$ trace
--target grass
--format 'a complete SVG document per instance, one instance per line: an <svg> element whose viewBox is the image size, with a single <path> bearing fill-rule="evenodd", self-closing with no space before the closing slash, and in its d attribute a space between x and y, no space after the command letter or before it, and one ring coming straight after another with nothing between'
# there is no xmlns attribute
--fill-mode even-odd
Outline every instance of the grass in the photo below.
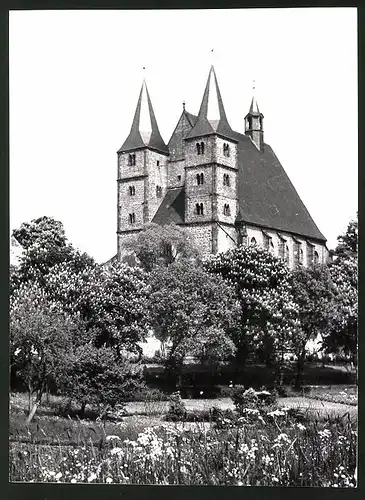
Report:
<svg viewBox="0 0 365 500"><path fill-rule="evenodd" d="M109 420L101 422L91 419L68 418L59 415L63 404L61 397L52 396L41 407L30 425L25 424L28 402L26 394L10 394L10 481L22 481L111 482L141 484L228 484L318 486L350 486L354 484L353 474L356 461L356 437L357 409L355 403L356 387L312 387L309 393L278 399L278 408L285 406L298 409L298 416L307 428L302 434L294 421L272 421L265 416L266 424L248 422L243 428L217 429L209 410L213 407L228 410L234 408L230 398L183 400L189 415L205 421L167 423L164 419L169 406L166 401L131 402L126 404L126 415L117 421ZM327 441L318 433L327 429L331 436ZM126 444L125 440L133 441L133 445ZM257 444L252 449L253 438ZM148 428L154 429L150 434Z"/></svg>
<svg viewBox="0 0 365 500"><path fill-rule="evenodd" d="M271 417L267 414L264 422L247 420L243 427L237 424L219 428L196 424L192 427L171 424L147 430L136 438L129 432L127 438L114 435L109 440L106 436L100 443L85 442L76 447L58 445L54 446L30 443L10 443L10 480L30 482L85 482L139 484L180 484L281 486L345 486L350 487L355 485L354 474L356 463L356 446L357 436L349 419L321 423L311 419L301 426L287 417Z"/></svg>

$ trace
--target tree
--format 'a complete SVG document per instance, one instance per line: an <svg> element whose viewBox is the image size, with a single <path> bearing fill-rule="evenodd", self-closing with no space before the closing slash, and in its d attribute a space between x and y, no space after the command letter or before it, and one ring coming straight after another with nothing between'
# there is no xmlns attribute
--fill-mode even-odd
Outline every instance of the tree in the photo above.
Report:
<svg viewBox="0 0 365 500"><path fill-rule="evenodd" d="M132 363L126 358L117 357L114 349L105 347L97 348L90 342L83 345L78 346L67 356L67 368L63 373L61 380L62 391L65 396L81 405L81 415L83 415L87 404L99 407L99 414L105 413L110 408L122 403L136 391L143 383L142 368L140 364Z"/></svg>
<svg viewBox="0 0 365 500"><path fill-rule="evenodd" d="M31 421L46 390L49 379L57 379L65 368L65 358L76 327L69 317L63 313L58 304L49 300L38 284L22 284L19 289L15 291L10 300L10 365L22 378L28 388L29 404L29 412L27 423ZM35 394L35 400L34 405L32 400Z"/></svg>
<svg viewBox="0 0 365 500"><path fill-rule="evenodd" d="M90 265L95 265L94 260L85 253L81 253L68 243L62 223L53 219L45 216L34 220L29 223L25 222L19 228L14 230L12 234L13 236L23 248L24 252L20 258L20 264L18 268L12 270L11 277L11 291L19 287L21 283L38 281L41 285L45 284L47 274L54 266L63 262L71 262L74 268L81 270Z"/></svg>
<svg viewBox="0 0 365 500"><path fill-rule="evenodd" d="M327 265L317 265L312 268L298 268L292 271L290 278L290 283L294 300L298 306L299 314L300 327L294 340L294 351L297 359L295 387L300 388L306 355L306 346L309 340L315 338L319 334L323 337L327 335L329 329L334 307L335 290L330 271Z"/></svg>
<svg viewBox="0 0 365 500"><path fill-rule="evenodd" d="M152 327L158 339L168 345L167 354L166 369L172 383L176 385L184 359L188 353L194 352L214 346L223 342L230 343L225 334L234 321L237 310L237 306L232 288L219 277L208 274L199 266L185 259L172 263L169 267L155 268L150 275L149 315Z"/></svg>
<svg viewBox="0 0 365 500"><path fill-rule="evenodd" d="M334 259L329 265L329 270L334 288L334 307L332 311L328 333L324 340L324 347L327 352L337 353L342 351L356 360L358 337L357 339L358 319L358 257L357 253L358 247L358 224L357 219L349 222L346 233L337 237L338 244L334 251Z"/></svg>
<svg viewBox="0 0 365 500"><path fill-rule="evenodd" d="M293 339L298 327L297 308L292 298L288 281L289 271L285 263L266 250L255 245L241 246L209 258L205 263L205 268L211 273L217 274L233 286L240 305L240 320L231 331L231 337L236 347L236 374L245 363L250 353L265 352L267 365L274 363L280 370L284 359L285 352L290 351Z"/></svg>
<svg viewBox="0 0 365 500"><path fill-rule="evenodd" d="M161 225L149 223L139 232L135 238L126 245L127 249L135 254L144 269L149 272L156 266L167 266L181 258L198 258L201 253L189 235L186 229L175 224Z"/></svg>
<svg viewBox="0 0 365 500"><path fill-rule="evenodd" d="M72 316L81 318L87 329L94 333L95 344L98 348L103 345L116 348L117 352L121 350L140 353L139 342L144 341L148 332L148 319L146 314L148 290L147 276L142 269L115 262L107 270L100 266L91 264L80 271L75 269L72 261L55 265L48 274L45 289L48 295L54 300L62 304L63 309Z"/></svg>
<svg viewBox="0 0 365 500"><path fill-rule="evenodd" d="M334 252L335 258L342 257L357 257L358 249L358 222L357 218L350 221L346 231L343 235L339 235L337 238L338 244Z"/></svg>

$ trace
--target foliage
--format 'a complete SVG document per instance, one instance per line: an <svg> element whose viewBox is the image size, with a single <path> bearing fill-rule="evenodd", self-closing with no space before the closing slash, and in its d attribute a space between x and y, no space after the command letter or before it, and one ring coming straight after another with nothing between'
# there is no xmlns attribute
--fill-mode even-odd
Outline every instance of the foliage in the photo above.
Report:
<svg viewBox="0 0 365 500"><path fill-rule="evenodd" d="M117 404L121 404L130 397L132 393L143 385L142 380L142 367L138 364L132 363L125 358L117 357L115 351L111 348L103 347L97 348L90 343L76 347L72 353L67 357L67 368L61 381L62 393L72 401L78 402L84 410L86 404L99 407L103 411L109 408L114 408Z"/></svg>
<svg viewBox="0 0 365 500"><path fill-rule="evenodd" d="M334 289L334 307L331 314L330 321L330 326L324 341L324 346L327 352L337 353L343 350L346 355L350 355L356 358L358 338L357 334L358 326L358 266L356 257L349 255L345 258L343 254L342 256L328 266Z"/></svg>
<svg viewBox="0 0 365 500"><path fill-rule="evenodd" d="M181 365L185 357L188 353L218 345L225 337L227 330L234 321L237 310L237 306L232 288L219 277L210 275L197 265L185 260L179 260L168 267L155 269L150 276L149 317L156 336L162 342L168 344L167 353L167 360L168 366L175 368Z"/></svg>
<svg viewBox="0 0 365 500"><path fill-rule="evenodd" d="M29 402L31 407L33 394L36 394L36 404L33 409L35 413L50 380L59 378L65 368L65 357L72 339L75 335L76 325L63 312L57 303L49 301L44 292L37 284L22 284L19 289L14 292L10 300L10 363L12 368L23 380L29 391ZM31 418L34 414L29 407Z"/></svg>
<svg viewBox="0 0 365 500"><path fill-rule="evenodd" d="M358 221L356 216L356 219L350 221L348 225L347 229L345 233L337 237L338 244L333 254L338 258L357 257L358 249Z"/></svg>
<svg viewBox="0 0 365 500"><path fill-rule="evenodd" d="M169 407L168 412L166 416L166 421L182 421L186 417L187 411L184 403L183 402L179 390L170 396L169 401Z"/></svg>
<svg viewBox="0 0 365 500"><path fill-rule="evenodd" d="M181 258L199 258L200 252L189 235L186 229L175 224L161 225L149 223L138 234L132 241L126 244L126 249L135 254L142 266L146 271L150 271L157 266L166 266Z"/></svg>
<svg viewBox="0 0 365 500"><path fill-rule="evenodd" d="M12 443L10 451L10 481L39 482L152 484L278 486L304 486L355 487L357 433L346 420L321 423L310 420L303 425L283 412L268 412L264 424L258 418L254 425L242 425L238 420L232 427L207 429L206 425L198 423L190 430L174 423L146 429L135 438L122 439L119 433L107 436L99 446L91 446L88 441L78 447L47 447L28 444Z"/></svg>
<svg viewBox="0 0 365 500"><path fill-rule="evenodd" d="M71 262L74 269L81 269L94 264L94 260L85 253L81 253L68 243L65 234L64 228L61 222L46 216L33 220L29 223L25 222L19 228L14 230L12 234L22 247L25 250L20 258L20 266L12 270L11 277L11 290L19 287L21 283L32 281L37 281L42 285L46 282L46 277L50 269L57 264L65 262Z"/></svg>
<svg viewBox="0 0 365 500"><path fill-rule="evenodd" d="M236 386L234 389L231 397L234 404L236 410L239 415L242 415L245 409L249 408L255 410L266 406L270 406L276 404L276 395L274 392L270 392L264 389L260 391L255 391L252 387L246 390L241 386Z"/></svg>
<svg viewBox="0 0 365 500"><path fill-rule="evenodd" d="M338 246L335 248L333 261L329 264L329 268L332 281L334 285L334 307L330 318L331 324L327 335L324 340L324 346L326 352L335 353L343 352L347 355L356 358L357 352L358 307L358 223L357 218L349 222L346 232L342 235L338 236Z"/></svg>
<svg viewBox="0 0 365 500"><path fill-rule="evenodd" d="M231 285L235 288L236 296L240 304L240 320L231 331L231 337L237 349L236 354L236 362L241 367L251 352L256 353L260 350L265 353L267 362L283 363L284 352L290 351L298 326L297 315L297 307L292 298L289 283L289 271L285 263L266 250L255 245L249 245L236 248L209 258L205 263L205 269L211 273L220 275Z"/></svg>
<svg viewBox="0 0 365 500"><path fill-rule="evenodd" d="M290 277L290 284L293 296L296 303L298 305L300 326L294 339L293 346L293 351L297 358L296 386L300 386L305 359L307 342L320 334L324 337L327 333L330 323L330 319L334 306L334 288L330 272L327 265L317 265L310 268L298 268L292 271Z"/></svg>
<svg viewBox="0 0 365 500"><path fill-rule="evenodd" d="M148 332L148 327L146 314L148 287L145 273L140 268L133 268L118 262L113 263L107 270L100 266L90 265L76 273L73 264L68 262L56 265L49 273L45 287L48 294L52 299L61 303L64 310L74 317L79 317L85 322L87 329L95 333L94 337L96 346L107 345L124 351L141 352L138 343L144 340Z"/></svg>

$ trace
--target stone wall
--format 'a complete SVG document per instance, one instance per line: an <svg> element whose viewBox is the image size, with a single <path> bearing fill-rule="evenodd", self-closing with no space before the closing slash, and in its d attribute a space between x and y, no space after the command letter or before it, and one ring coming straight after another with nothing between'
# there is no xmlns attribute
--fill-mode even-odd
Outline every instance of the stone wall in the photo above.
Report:
<svg viewBox="0 0 365 500"><path fill-rule="evenodd" d="M280 235L285 238L285 246L288 250L289 262L289 266L292 270L295 265L296 261L294 253L296 250L295 240L300 241L301 246L300 246L303 251L303 258L302 265L306 267L310 266L312 263L308 261L308 244L306 238L294 235L295 241L292 234L280 231ZM248 225L247 228L248 242L250 243L252 238L255 238L257 245L264 246L264 235L262 229L257 227ZM277 231L269 229L264 229L264 232L270 236L273 243L273 254L279 257L279 248L281 239L280 238ZM319 263L325 263L328 257L328 252L326 249L325 245L309 240L314 245L313 252L317 251L319 258Z"/></svg>
<svg viewBox="0 0 365 500"><path fill-rule="evenodd" d="M186 168L185 187L186 204L185 211L185 222L202 221L212 220L212 201L213 171L212 165L200 165L195 167ZM204 215L196 215L196 203L203 203L204 209ZM197 174L201 174L202 172L204 176L204 180L203 184L198 185L197 180Z"/></svg>
<svg viewBox="0 0 365 500"><path fill-rule="evenodd" d="M185 182L185 163L184 159L179 161L172 161L168 162L167 171L167 175L168 177L167 182L168 188L174 188L183 186ZM180 175L180 180L179 178Z"/></svg>
<svg viewBox="0 0 365 500"><path fill-rule="evenodd" d="M191 237L195 243L201 251L203 255L207 255L211 254L212 250L212 223L202 224L186 225L184 226Z"/></svg>

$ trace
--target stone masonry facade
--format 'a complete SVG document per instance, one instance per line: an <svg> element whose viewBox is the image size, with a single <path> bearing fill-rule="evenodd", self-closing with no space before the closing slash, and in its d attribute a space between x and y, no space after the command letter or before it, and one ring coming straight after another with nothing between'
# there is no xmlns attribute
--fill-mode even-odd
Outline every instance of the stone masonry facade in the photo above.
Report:
<svg viewBox="0 0 365 500"><path fill-rule="evenodd" d="M197 117L188 113L184 109L169 143L165 146L159 133L147 89L142 87L141 94L130 136L118 153L118 201L117 214L118 260L125 254L125 243L130 241L148 222L169 223L170 213L173 222L184 226L204 254L224 252L241 244L258 244L285 260L290 268L300 265L307 266L327 261L328 253L324 237L319 233L308 234L309 230L293 231L290 225L285 230L285 221L278 227L262 224L261 220L256 224L241 214L246 200L242 197L239 178L245 166L242 160L243 138L237 133L230 133L215 76L211 69L210 79L215 78L218 104L215 119L210 119L206 109L211 110L208 94L206 108L204 108L204 95L201 109ZM247 148L253 145L259 152L264 151L262 115L253 99L249 114L245 118L245 139L249 141ZM146 108L149 115L150 130L141 130L138 112L142 114L143 102L145 92ZM173 200L182 198L182 202L178 204Z"/></svg>

